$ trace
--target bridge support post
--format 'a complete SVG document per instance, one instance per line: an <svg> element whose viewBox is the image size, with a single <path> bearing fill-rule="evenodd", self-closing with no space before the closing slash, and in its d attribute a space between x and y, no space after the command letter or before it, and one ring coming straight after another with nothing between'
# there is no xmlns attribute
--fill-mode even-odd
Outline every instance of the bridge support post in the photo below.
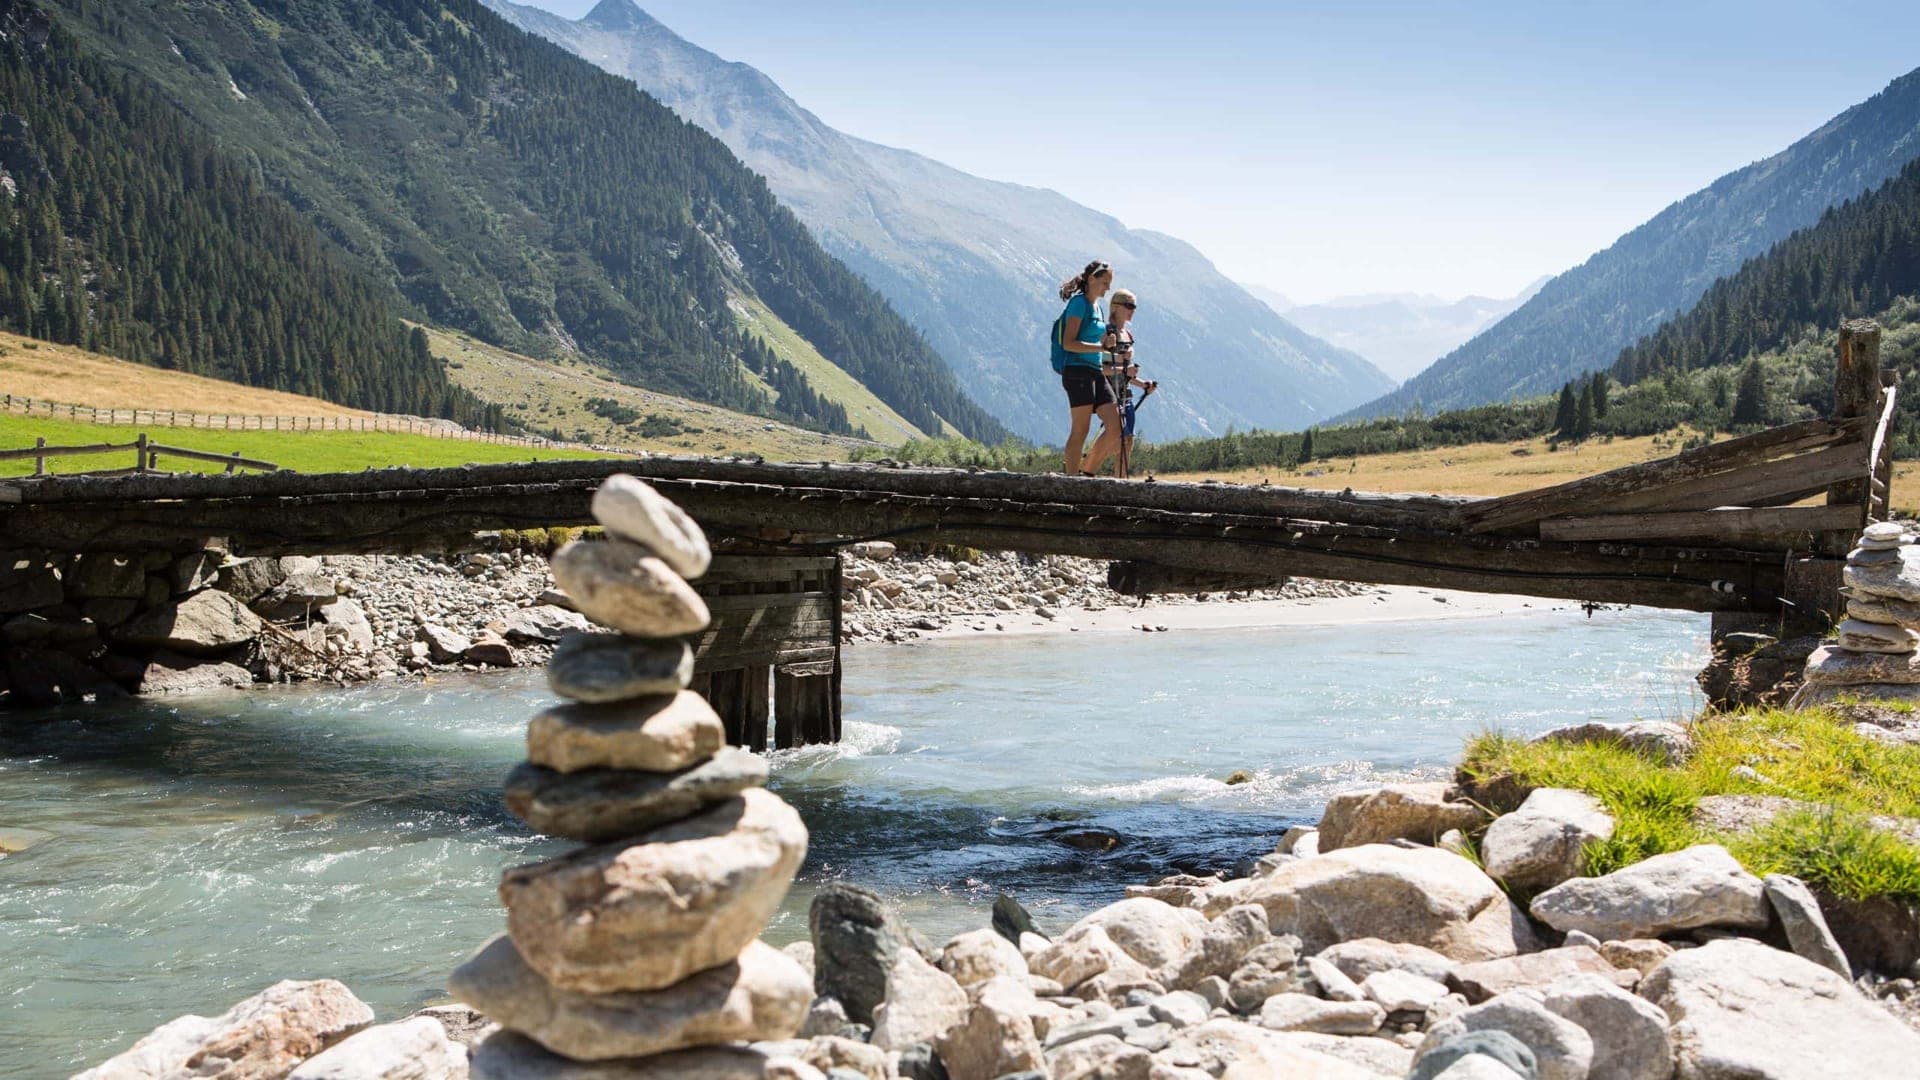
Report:
<svg viewBox="0 0 1920 1080"><path fill-rule="evenodd" d="M839 740L840 666L839 632L842 600L838 556L803 553L790 548L734 545L717 554L707 575L695 584L712 613L712 624L695 642L695 688L703 692L724 723L728 742L758 752L766 750L770 733L776 750Z"/></svg>

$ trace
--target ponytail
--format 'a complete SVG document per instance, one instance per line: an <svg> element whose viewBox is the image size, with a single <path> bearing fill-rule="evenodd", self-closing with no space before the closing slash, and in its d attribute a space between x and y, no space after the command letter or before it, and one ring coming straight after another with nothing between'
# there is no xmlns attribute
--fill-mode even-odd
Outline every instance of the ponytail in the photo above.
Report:
<svg viewBox="0 0 1920 1080"><path fill-rule="evenodd" d="M1090 279L1101 271L1109 269L1109 264L1101 260L1093 260L1077 275L1062 283L1058 291L1059 298L1063 301L1071 299L1075 295L1084 292Z"/></svg>

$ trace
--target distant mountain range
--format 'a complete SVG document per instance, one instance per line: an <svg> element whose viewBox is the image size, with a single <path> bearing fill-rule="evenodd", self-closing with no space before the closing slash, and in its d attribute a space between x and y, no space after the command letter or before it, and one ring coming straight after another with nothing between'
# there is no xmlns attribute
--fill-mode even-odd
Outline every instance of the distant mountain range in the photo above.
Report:
<svg viewBox="0 0 1920 1080"><path fill-rule="evenodd" d="M1295 304L1274 291L1248 285L1248 290L1303 329L1334 344L1361 354L1396 380L1408 380L1530 299L1551 278L1541 277L1516 296L1503 299L1469 296L1451 301L1425 294L1375 294L1341 297L1314 304Z"/></svg>
<svg viewBox="0 0 1920 1080"><path fill-rule="evenodd" d="M1146 422L1155 437L1224 432L1229 426L1298 429L1390 390L1394 380L1359 355L1312 337L1222 275L1194 248L1170 236L1132 228L1050 191L981 179L913 153L863 141L828 127L750 65L728 62L683 40L628 0L605 0L579 21L504 0L484 0L506 18L635 83L731 147L811 229L826 249L846 262L919 328L959 375L967 392L1021 435L1051 442L1061 439L1065 409L1057 382L1046 362L1045 335L1060 306L1053 289L1094 257L1114 262L1120 282L1140 293L1139 356L1148 373L1167 387Z"/></svg>
<svg viewBox="0 0 1920 1080"><path fill-rule="evenodd" d="M1920 69L1894 80L1883 92L1847 110L1780 153L1729 174L1666 209L1578 267L1553 278L1528 302L1388 395L1344 414L1343 420L1398 414L1416 406L1431 412L1550 392L1574 375L1612 366L1622 350L1694 304L1714 281L1733 272L1795 230L1815 222L1825 210L1881 184L1920 154Z"/></svg>

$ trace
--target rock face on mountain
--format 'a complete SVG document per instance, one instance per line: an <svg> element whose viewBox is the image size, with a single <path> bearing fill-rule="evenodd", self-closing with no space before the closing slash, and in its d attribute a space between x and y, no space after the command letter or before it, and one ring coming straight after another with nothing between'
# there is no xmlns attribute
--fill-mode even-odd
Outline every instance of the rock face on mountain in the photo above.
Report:
<svg viewBox="0 0 1920 1080"><path fill-rule="evenodd" d="M853 268L926 335L977 401L1022 435L1056 441L1064 435L1059 387L1045 361L1044 337L1059 308L1052 289L1094 257L1114 262L1120 282L1140 293L1139 357L1149 376L1165 384L1150 420L1156 436L1225 432L1228 425L1301 428L1390 389L1394 381L1364 359L1303 332L1218 272L1198 251L1173 237L1127 227L1054 192L981 179L913 153L865 142L828 127L751 66L727 62L679 38L628 0L606 0L578 22L505 0L484 0L506 18L635 83L723 141L759 173L830 251Z"/></svg>
<svg viewBox="0 0 1920 1080"><path fill-rule="evenodd" d="M1896 80L1878 95L1851 108L1776 155L1729 174L1667 208L1579 266L1552 279L1526 304L1393 392L1347 414L1350 419L1399 414L1416 405L1430 412L1550 392L1574 375L1611 366L1620 351L1694 303L1708 287L1795 230L1813 224L1829 208L1878 186L1920 154L1920 69Z"/></svg>
<svg viewBox="0 0 1920 1080"><path fill-rule="evenodd" d="M1549 279L1542 277L1513 297L1469 296L1456 300L1413 294L1388 294L1339 297L1315 304L1293 304L1283 296L1251 285L1247 288L1295 325L1337 346L1360 353L1396 380L1407 380L1530 300Z"/></svg>

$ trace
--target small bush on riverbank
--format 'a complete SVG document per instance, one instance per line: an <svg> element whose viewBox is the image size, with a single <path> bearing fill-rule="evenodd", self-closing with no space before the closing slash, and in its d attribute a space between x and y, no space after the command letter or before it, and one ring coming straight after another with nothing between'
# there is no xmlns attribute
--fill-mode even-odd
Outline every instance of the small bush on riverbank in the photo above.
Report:
<svg viewBox="0 0 1920 1080"><path fill-rule="evenodd" d="M1605 874L1654 855L1718 839L1753 873L1789 872L1851 898L1888 897L1920 902L1920 850L1868 821L1874 814L1920 819L1920 747L1886 745L1855 733L1849 725L1825 710L1760 710L1705 718L1694 725L1695 753L1684 764L1668 766L1617 745L1529 742L1496 732L1470 741L1460 768L1464 775L1484 785L1508 778L1524 787L1566 787L1598 797L1617 821L1613 838L1587 848L1588 874ZM1695 823L1693 812L1701 799L1717 795L1781 796L1819 805L1819 809L1784 813L1752 831L1732 836L1717 835Z"/></svg>

